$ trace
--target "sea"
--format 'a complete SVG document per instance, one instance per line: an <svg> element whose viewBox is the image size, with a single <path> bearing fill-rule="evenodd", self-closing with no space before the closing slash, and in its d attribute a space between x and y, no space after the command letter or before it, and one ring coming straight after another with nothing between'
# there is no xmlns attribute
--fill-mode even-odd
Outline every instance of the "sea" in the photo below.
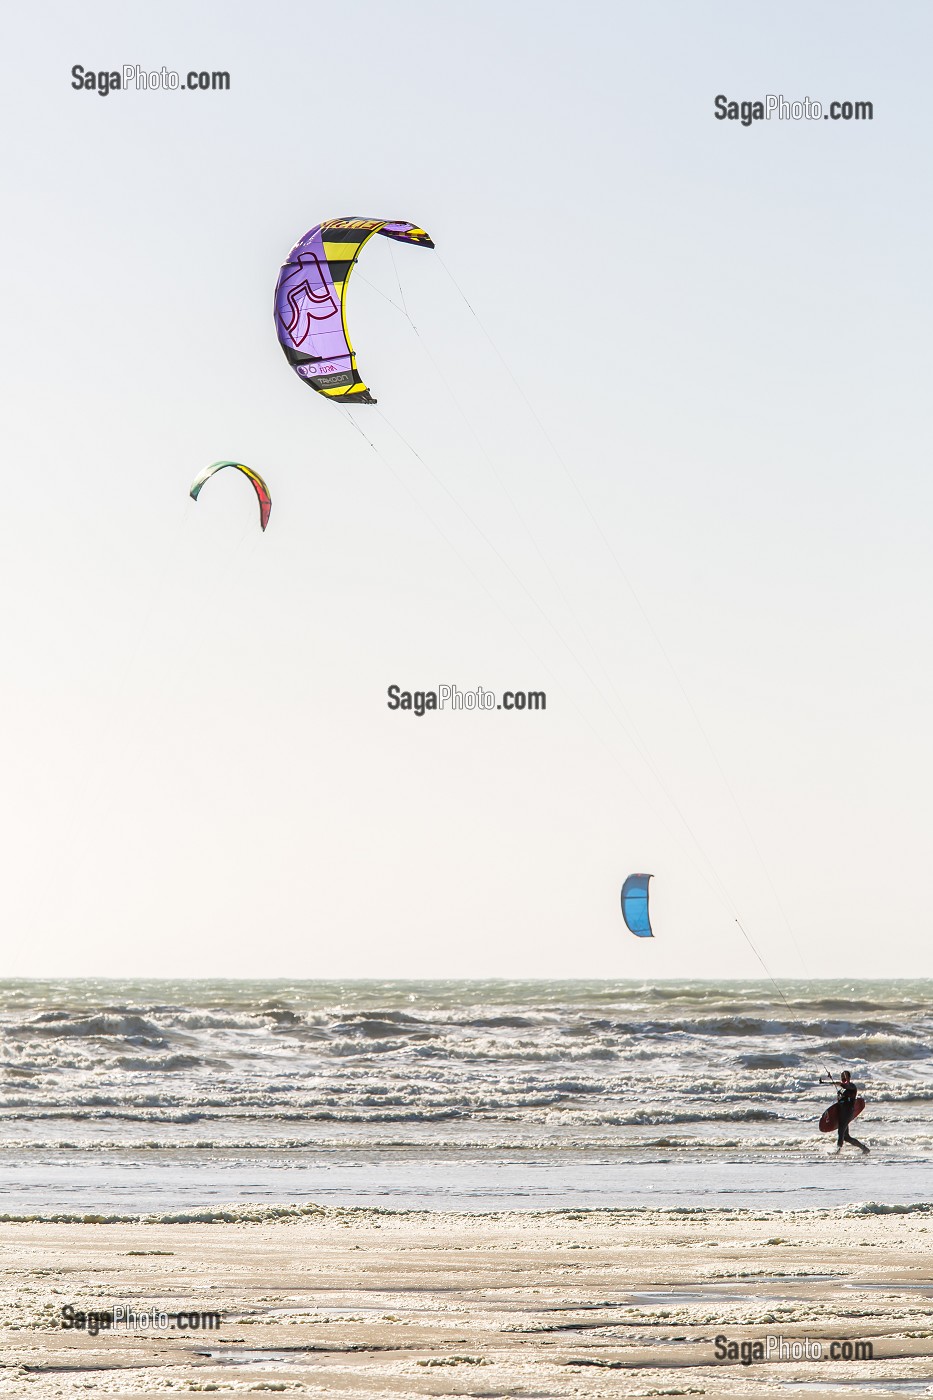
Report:
<svg viewBox="0 0 933 1400"><path fill-rule="evenodd" d="M16 981L1 982L0 1216L208 1219L253 1206L274 1213L320 1206L459 1211L634 1209L917 1209L933 1201L933 981L663 981ZM868 1106L851 1131L871 1148L867 1156L818 1132L818 1119L836 1094L819 1080L849 1067Z"/></svg>

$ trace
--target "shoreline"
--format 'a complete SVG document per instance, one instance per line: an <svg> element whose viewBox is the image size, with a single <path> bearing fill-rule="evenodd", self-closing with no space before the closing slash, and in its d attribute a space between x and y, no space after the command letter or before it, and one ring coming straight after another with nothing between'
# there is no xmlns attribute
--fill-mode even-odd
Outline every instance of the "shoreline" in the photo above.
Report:
<svg viewBox="0 0 933 1400"><path fill-rule="evenodd" d="M468 1210L428 1207L406 1208L366 1205L272 1204L236 1203L177 1211L124 1213L39 1212L24 1214L0 1213L0 1225L146 1225L270 1224L279 1221L318 1219L339 1220L384 1217L401 1220L453 1220L495 1222L517 1220L581 1220L619 1222L655 1217L672 1220L717 1218L757 1220L808 1219L820 1220L902 1216L933 1216L933 1196L930 1201L913 1203L867 1201L829 1207L663 1206L640 1205L612 1207L527 1207Z"/></svg>
<svg viewBox="0 0 933 1400"><path fill-rule="evenodd" d="M274 1204L477 1212L528 1210L674 1209L680 1207L768 1209L828 1209L874 1201L906 1207L932 1200L928 1159L916 1147L900 1150L872 1136L872 1154L866 1158L850 1149L838 1157L822 1142L793 1155L773 1149L634 1152L625 1148L595 1151L557 1146L553 1151L447 1150L437 1145L395 1149L307 1147L303 1150L192 1147L167 1151L149 1146L137 1151L130 1142L103 1150L62 1149L0 1150L0 1218L170 1217L212 1209Z"/></svg>

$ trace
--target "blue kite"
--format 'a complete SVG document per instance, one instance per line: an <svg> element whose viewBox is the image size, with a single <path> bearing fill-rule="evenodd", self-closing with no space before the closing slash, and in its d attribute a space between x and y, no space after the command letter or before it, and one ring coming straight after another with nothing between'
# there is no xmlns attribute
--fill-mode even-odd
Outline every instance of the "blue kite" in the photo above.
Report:
<svg viewBox="0 0 933 1400"><path fill-rule="evenodd" d="M653 937L648 910L648 885L652 876L648 874L631 874L624 881L621 892L621 905L623 917L629 931L639 937Z"/></svg>

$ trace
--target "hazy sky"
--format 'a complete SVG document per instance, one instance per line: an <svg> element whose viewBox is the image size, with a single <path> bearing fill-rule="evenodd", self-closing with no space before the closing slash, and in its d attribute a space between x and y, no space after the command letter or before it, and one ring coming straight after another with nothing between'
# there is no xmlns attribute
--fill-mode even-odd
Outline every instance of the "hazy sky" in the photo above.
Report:
<svg viewBox="0 0 933 1400"><path fill-rule="evenodd" d="M930 7L921 4L545 3L540 0L360 0L346 7L161 2L3 7L6 216L2 225L4 432L2 828L4 975L599 976L755 975L760 969L733 920L737 912L775 974L929 974L933 663L931 380ZM380 406L343 413L300 384L280 354L270 314L277 269L295 240L317 220L345 214L415 221L432 234L440 255L375 239L365 250L350 295L350 331ZM388 686L546 690L547 712L411 716L386 709ZM230 92L95 93L71 88L75 63L91 69L229 70ZM872 101L874 121L716 121L715 96ZM618 885L629 870L653 871L655 942L629 937L618 914ZM217 457L241 459L266 475L275 505L265 537L248 483L228 472L190 502L190 480Z"/></svg>

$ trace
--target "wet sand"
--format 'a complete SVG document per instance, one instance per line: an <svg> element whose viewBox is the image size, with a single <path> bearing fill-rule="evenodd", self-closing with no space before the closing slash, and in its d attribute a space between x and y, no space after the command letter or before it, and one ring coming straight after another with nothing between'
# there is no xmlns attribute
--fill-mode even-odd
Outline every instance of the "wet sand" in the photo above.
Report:
<svg viewBox="0 0 933 1400"><path fill-rule="evenodd" d="M178 1223L4 1223L1 1228L0 1396L156 1396L210 1392L340 1396L403 1396L836 1395L933 1394L933 1210L906 1213L604 1212L465 1214L323 1209L289 1217ZM61 1309L67 1305L85 1313L116 1308L222 1314L218 1330L63 1331ZM769 1335L792 1345L821 1342L825 1359L774 1359L749 1365L717 1360L714 1338L763 1343ZM875 1359L829 1359L831 1341L871 1343Z"/></svg>

